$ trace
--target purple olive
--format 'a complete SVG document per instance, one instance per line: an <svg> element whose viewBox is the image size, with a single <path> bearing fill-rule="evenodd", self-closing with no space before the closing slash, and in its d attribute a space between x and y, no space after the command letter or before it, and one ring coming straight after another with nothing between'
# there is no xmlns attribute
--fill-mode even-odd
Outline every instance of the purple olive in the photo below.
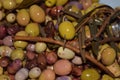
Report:
<svg viewBox="0 0 120 80"><path fill-rule="evenodd" d="M11 64L8 65L7 69L8 73L13 74L15 74L22 66L22 61L19 59L14 60Z"/></svg>
<svg viewBox="0 0 120 80"><path fill-rule="evenodd" d="M46 59L48 64L54 64L57 60L58 58L56 52L46 52Z"/></svg>
<svg viewBox="0 0 120 80"><path fill-rule="evenodd" d="M0 39L3 39L7 34L7 29L5 25L0 25Z"/></svg>
<svg viewBox="0 0 120 80"><path fill-rule="evenodd" d="M4 36L3 43L4 45L8 46L12 46L13 44L12 36L6 36L5 38Z"/></svg>

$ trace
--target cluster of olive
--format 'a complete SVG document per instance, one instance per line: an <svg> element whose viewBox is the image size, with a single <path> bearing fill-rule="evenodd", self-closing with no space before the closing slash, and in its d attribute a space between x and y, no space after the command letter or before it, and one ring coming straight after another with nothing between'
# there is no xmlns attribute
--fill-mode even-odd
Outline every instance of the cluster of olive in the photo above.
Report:
<svg viewBox="0 0 120 80"><path fill-rule="evenodd" d="M23 0L0 0L0 53L0 80L94 80L100 80L98 79L105 80L112 80L114 79L110 76L104 73L100 76L101 72L98 68L94 68L91 64L83 64L81 56L78 56L75 52L70 49L63 46L54 45L54 44L51 46L57 46L57 48L51 48L49 43L42 42L38 42L26 41L18 40L14 41L12 36L22 36L29 37L27 36L38 37L46 37L46 35L49 35L49 38L53 38L57 40L66 41L65 45L66 44L69 44L77 48L79 48L78 40L76 38L76 34L75 27L78 23L77 24L77 19L72 16L65 14L64 14L62 10L70 5L69 11L79 15L79 13L81 13L80 17L81 16L87 13L93 9L95 7L99 5L98 0L74 0L76 1L68 0L46 0L42 2L44 3L38 3L31 5L27 8L17 9L16 6L22 4ZM107 66L113 64L115 60L116 56L115 50L108 45L106 44L100 47L100 48L98 60L101 60L102 63ZM90 38L90 31L87 25L85 28L86 33L86 37Z"/></svg>

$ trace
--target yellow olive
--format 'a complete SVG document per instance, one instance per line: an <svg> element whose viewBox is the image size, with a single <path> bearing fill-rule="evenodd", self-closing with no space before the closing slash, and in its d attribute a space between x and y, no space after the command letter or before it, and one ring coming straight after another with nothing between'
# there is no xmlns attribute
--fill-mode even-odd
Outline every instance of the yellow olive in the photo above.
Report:
<svg viewBox="0 0 120 80"><path fill-rule="evenodd" d="M0 66L0 75L4 74L3 73L3 67Z"/></svg>
<svg viewBox="0 0 120 80"><path fill-rule="evenodd" d="M46 6L51 7L55 5L57 0L46 0L45 3Z"/></svg>
<svg viewBox="0 0 120 80"><path fill-rule="evenodd" d="M29 10L30 16L33 21L39 23L41 23L45 21L45 12L40 6L36 5L32 5Z"/></svg>
<svg viewBox="0 0 120 80"><path fill-rule="evenodd" d="M15 49L16 48L20 48L25 49L28 44L28 42L24 41L15 41L14 44Z"/></svg>
<svg viewBox="0 0 120 80"><path fill-rule="evenodd" d="M62 22L59 26L59 32L61 37L67 40L73 39L75 35L75 30L74 26L71 22L67 21Z"/></svg>
<svg viewBox="0 0 120 80"><path fill-rule="evenodd" d="M116 52L113 48L109 47L105 49L104 49L101 54L101 60L103 64L109 66L107 65L111 65L114 61L116 57Z"/></svg>
<svg viewBox="0 0 120 80"><path fill-rule="evenodd" d="M114 80L112 77L106 74L103 75L101 80Z"/></svg>
<svg viewBox="0 0 120 80"><path fill-rule="evenodd" d="M28 36L28 33L25 31L20 31L15 34L17 36Z"/></svg>
<svg viewBox="0 0 120 80"><path fill-rule="evenodd" d="M38 36L40 33L40 28L38 23L34 23L33 22L29 23L25 28L25 30L29 35L30 36Z"/></svg>
<svg viewBox="0 0 120 80"><path fill-rule="evenodd" d="M25 26L29 23L30 19L30 17L28 11L26 9L23 9L19 10L16 17L18 24L22 25L20 26Z"/></svg>
<svg viewBox="0 0 120 80"><path fill-rule="evenodd" d="M90 38L91 36L89 27L86 25L85 28L85 33L87 38Z"/></svg>
<svg viewBox="0 0 120 80"><path fill-rule="evenodd" d="M68 1L69 0L57 0L56 4L57 6L61 6L65 5Z"/></svg>
<svg viewBox="0 0 120 80"><path fill-rule="evenodd" d="M16 48L16 49L12 51L10 56L12 60L18 59L23 60L25 56L24 55L24 51L20 48Z"/></svg>
<svg viewBox="0 0 120 80"><path fill-rule="evenodd" d="M9 76L4 74L5 75L0 75L0 80L10 80L10 77Z"/></svg>
<svg viewBox="0 0 120 80"><path fill-rule="evenodd" d="M16 2L13 0L1 0L2 2L3 8L9 10L14 9L16 6Z"/></svg>

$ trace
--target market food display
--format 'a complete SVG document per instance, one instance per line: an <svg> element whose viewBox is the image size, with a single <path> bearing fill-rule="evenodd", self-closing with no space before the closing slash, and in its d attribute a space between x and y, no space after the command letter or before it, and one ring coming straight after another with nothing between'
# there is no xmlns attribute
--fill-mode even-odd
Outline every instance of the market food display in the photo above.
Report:
<svg viewBox="0 0 120 80"><path fill-rule="evenodd" d="M119 6L115 8L105 4L99 3L99 0L0 0L0 80L120 80L120 22L120 10Z"/></svg>

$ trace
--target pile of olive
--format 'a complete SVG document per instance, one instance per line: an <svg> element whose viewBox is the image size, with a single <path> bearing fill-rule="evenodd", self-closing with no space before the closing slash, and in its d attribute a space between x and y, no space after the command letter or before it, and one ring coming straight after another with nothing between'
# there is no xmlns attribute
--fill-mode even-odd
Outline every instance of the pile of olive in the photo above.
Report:
<svg viewBox="0 0 120 80"><path fill-rule="evenodd" d="M64 46L64 45L68 44L78 49L79 49L79 45L76 32L76 28L75 27L78 23L76 18L67 14L65 14L63 10L67 8L69 12L73 13L74 15L78 15L79 17L83 16L96 7L100 5L99 0L40 0L40 3L35 3L26 8L18 8L17 9L18 5L23 4L24 0L0 0L0 80L115 80L119 80L119 78L113 78L109 75L102 71L96 66L90 62L88 60L85 64L83 61L82 56L77 54L72 50ZM98 59L103 65L108 66L114 64L117 56L115 51L109 44L105 44L100 46L99 54ZM57 40L62 42L65 44L62 46L48 43L43 41L39 41L35 42L30 40L29 41L19 40L14 40L13 37L15 36L19 36L30 37L28 36L37 37L41 37L50 39L51 38L57 41ZM87 25L85 28L86 35L84 35L88 38L92 37L89 29ZM120 77L120 71L118 71L117 76L119 75ZM120 42L118 42L118 45L120 49ZM120 70L119 66L118 68L117 66L118 70ZM27 1L31 1L33 0L29 0Z"/></svg>

